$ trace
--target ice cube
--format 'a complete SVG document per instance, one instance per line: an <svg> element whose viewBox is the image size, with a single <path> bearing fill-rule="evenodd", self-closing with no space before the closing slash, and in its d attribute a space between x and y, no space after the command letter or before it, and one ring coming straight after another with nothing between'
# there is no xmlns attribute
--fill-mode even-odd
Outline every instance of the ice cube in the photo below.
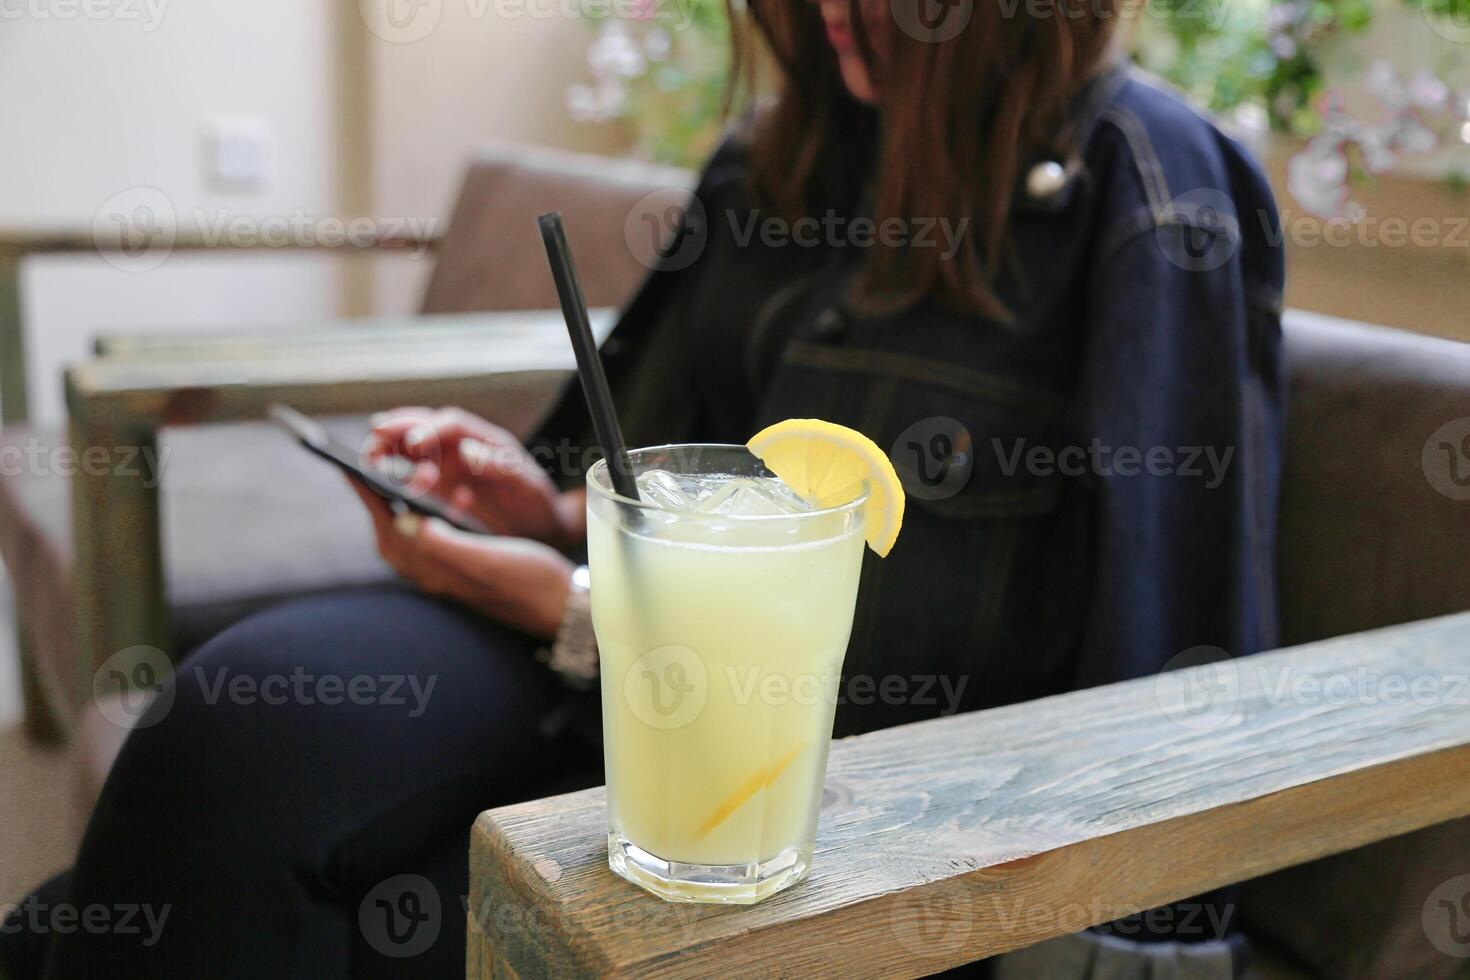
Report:
<svg viewBox="0 0 1470 980"><path fill-rule="evenodd" d="M637 481L641 498L648 503L662 509L688 510L694 507L700 496L698 487L690 487L678 476L667 471L656 470L638 474Z"/></svg>
<svg viewBox="0 0 1470 980"><path fill-rule="evenodd" d="M736 476L725 474L675 474L660 469L639 474L637 480L641 496L646 502L662 509L683 510L725 516L758 516L802 513L811 509L810 505L777 479Z"/></svg>
<svg viewBox="0 0 1470 980"><path fill-rule="evenodd" d="M749 517L754 516L775 516L802 513L811 510L810 505L777 479L731 478L710 498L700 503L700 510L725 516Z"/></svg>

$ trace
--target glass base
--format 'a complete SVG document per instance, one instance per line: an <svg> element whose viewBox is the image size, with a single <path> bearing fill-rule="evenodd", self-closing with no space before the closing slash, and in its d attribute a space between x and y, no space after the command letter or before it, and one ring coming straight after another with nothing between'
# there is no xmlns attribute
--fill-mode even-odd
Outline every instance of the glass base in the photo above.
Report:
<svg viewBox="0 0 1470 980"><path fill-rule="evenodd" d="M690 864L665 860L645 851L615 830L608 835L609 867L618 875L666 901L676 902L748 905L759 902L800 881L811 870L812 846L787 848L769 860L750 864L720 865Z"/></svg>

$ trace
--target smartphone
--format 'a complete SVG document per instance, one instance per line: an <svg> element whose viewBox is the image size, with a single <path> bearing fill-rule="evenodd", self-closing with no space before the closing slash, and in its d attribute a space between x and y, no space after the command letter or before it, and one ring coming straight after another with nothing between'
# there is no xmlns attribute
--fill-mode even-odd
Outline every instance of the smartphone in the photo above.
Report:
<svg viewBox="0 0 1470 980"><path fill-rule="evenodd" d="M364 461L359 452L335 440L320 423L286 405L277 403L269 406L268 416L295 437L308 451L333 464L364 486L391 504L395 510L407 510L425 516L438 518L463 531L479 534L491 534L487 527L472 515L435 495L410 493L405 486L407 472L399 474Z"/></svg>

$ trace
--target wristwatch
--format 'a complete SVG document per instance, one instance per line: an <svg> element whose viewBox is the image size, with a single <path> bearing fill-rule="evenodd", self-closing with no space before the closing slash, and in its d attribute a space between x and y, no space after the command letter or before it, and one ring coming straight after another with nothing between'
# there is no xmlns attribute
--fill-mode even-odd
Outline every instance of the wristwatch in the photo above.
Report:
<svg viewBox="0 0 1470 980"><path fill-rule="evenodd" d="M582 565L573 570L566 606L549 657L549 666L572 687L585 690L596 684L599 677L599 660L597 644L592 625L590 601L590 572L588 566Z"/></svg>

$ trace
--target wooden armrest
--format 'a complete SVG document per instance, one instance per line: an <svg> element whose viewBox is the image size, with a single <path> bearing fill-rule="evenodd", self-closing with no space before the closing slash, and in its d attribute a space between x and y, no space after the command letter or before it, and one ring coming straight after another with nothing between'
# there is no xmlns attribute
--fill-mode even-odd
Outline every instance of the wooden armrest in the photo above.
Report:
<svg viewBox="0 0 1470 980"><path fill-rule="evenodd" d="M552 405L575 364L560 312L532 311L383 321L359 321L276 334L234 334L147 340L122 345L120 354L69 367L65 376L74 450L79 461L73 477L74 575L78 638L84 692L96 666L117 652L148 646L169 649L159 532L158 479L144 467L87 466L87 452L157 460L157 432L167 426L262 419L272 402L285 402L309 414L360 413L403 405L459 405L524 435ZM610 310L596 310L591 318L599 339L606 336L615 318Z"/></svg>
<svg viewBox="0 0 1470 980"><path fill-rule="evenodd" d="M30 255L135 252L152 247L167 248L173 251L224 251L328 249L406 251L435 249L443 236L436 231L422 231L399 222L382 222L375 219L343 219L341 224L352 232L283 241L240 242L223 233L218 235L208 234L202 228L181 226L151 235L142 235L120 230L93 228L49 231L0 231L0 258L13 260Z"/></svg>
<svg viewBox="0 0 1470 980"><path fill-rule="evenodd" d="M487 811L473 827L469 907L469 976L920 976L1029 945L1250 878L1470 813L1470 715L1463 703L1470 666L1470 614L1462 614L1001 708L887 730L834 743L811 878L754 908L666 904L634 888L607 870L605 793L598 789Z"/></svg>
<svg viewBox="0 0 1470 980"><path fill-rule="evenodd" d="M547 310L352 318L296 329L245 327L176 329L99 335L94 345L98 358L154 361L295 359L391 348L467 349L482 344L488 331L494 344L503 347L513 342L560 345L567 334L559 312ZM589 311L596 329L609 330L617 314L612 309L603 308Z"/></svg>
<svg viewBox="0 0 1470 980"><path fill-rule="evenodd" d="M170 252L235 252L267 250L343 249L350 252L383 251L422 253L436 248L442 237L431 222L425 230L402 222L380 222L373 219L353 219L328 233L325 229L311 230L303 237L288 235L284 242L257 235L257 241L247 242L200 227L179 226L150 234L102 227L39 231L0 230L0 417L7 425L23 421L27 415L24 336L22 331L19 277L21 262L29 256L90 253L112 255L158 249L161 255Z"/></svg>
<svg viewBox="0 0 1470 980"><path fill-rule="evenodd" d="M109 341L108 356L70 367L65 377L72 424L85 430L141 431L165 426L262 418L271 401L286 401L310 413L357 412L407 403L474 405L484 393L486 380L551 372L562 377L575 366L563 321L557 311L522 312L349 321L292 331L233 331L195 335L161 334ZM594 328L602 338L610 330L615 316L609 309L593 311Z"/></svg>

